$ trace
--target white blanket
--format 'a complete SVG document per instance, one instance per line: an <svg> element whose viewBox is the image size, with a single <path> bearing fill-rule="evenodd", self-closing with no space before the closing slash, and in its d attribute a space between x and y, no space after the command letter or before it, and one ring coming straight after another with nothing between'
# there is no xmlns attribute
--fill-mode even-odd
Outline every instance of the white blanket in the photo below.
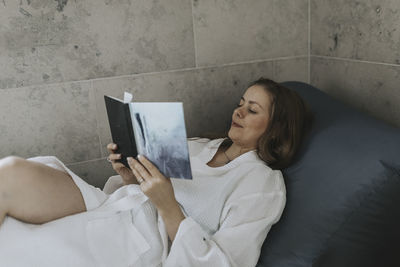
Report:
<svg viewBox="0 0 400 267"><path fill-rule="evenodd" d="M40 225L24 223L11 217L6 217L0 228L0 266L14 267L31 266L45 267L64 266L80 266L84 267L97 266L160 266L164 249L161 245L167 245L167 234L163 232L163 237L153 234L163 228L162 220L157 220L156 210L149 200L135 184L119 188L114 192L97 208L81 213L69 216ZM62 169L75 176L64 164L54 157L37 157L33 159L55 168ZM81 184L81 190L84 181L82 180L77 182ZM73 177L75 182L79 178Z"/></svg>

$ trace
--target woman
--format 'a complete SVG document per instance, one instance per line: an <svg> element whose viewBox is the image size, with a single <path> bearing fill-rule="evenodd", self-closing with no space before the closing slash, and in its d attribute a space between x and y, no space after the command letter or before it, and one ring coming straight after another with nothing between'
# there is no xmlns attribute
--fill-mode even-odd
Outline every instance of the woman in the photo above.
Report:
<svg viewBox="0 0 400 267"><path fill-rule="evenodd" d="M298 148L308 121L308 110L301 98L294 92L268 79L260 78L249 86L232 115L232 122L227 138L209 139L205 138L189 139L188 143L193 176L193 180L169 179L163 176L154 165L143 156L129 161L130 169L118 162L120 156L114 152L117 148L114 143L107 146L110 153L109 160L118 175L110 177L102 191L85 183L55 157L37 157L26 160L10 156L0 162L0 222L8 214L0 230L0 265L15 266L23 265L58 266L256 266L262 244L271 226L279 220L286 202L286 193L282 173L278 170L288 166ZM24 257L20 257L22 248Z"/></svg>

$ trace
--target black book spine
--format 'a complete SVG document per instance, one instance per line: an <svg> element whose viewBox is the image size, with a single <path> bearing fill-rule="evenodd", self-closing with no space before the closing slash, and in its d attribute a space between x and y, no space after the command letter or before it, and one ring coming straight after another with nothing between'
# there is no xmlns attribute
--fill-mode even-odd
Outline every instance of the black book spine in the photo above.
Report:
<svg viewBox="0 0 400 267"><path fill-rule="evenodd" d="M137 157L137 151L132 122L128 103L124 103L119 100L105 95L104 96L109 123L113 142L117 144L117 149L114 153L121 154L121 159L117 160L129 168L129 165L127 161L127 157Z"/></svg>
<svg viewBox="0 0 400 267"><path fill-rule="evenodd" d="M135 140L134 132L133 127L130 110L129 105L128 103L124 105L125 116L127 120L128 135L131 142L131 144L132 152L135 154L133 155L129 155L132 157L136 157L137 155L137 148ZM128 167L129 167L125 157L126 165L124 161L124 165Z"/></svg>

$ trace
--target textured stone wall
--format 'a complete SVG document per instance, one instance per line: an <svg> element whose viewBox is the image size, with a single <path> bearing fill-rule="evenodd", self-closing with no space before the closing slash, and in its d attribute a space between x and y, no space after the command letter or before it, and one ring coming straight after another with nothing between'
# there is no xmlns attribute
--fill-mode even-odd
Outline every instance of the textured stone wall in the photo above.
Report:
<svg viewBox="0 0 400 267"><path fill-rule="evenodd" d="M121 98L124 91L133 92L137 100L150 101L183 101L188 135L194 136L206 131L222 131L226 129L233 108L249 82L263 76L279 81L294 80L309 82L309 0L161 0L4 0L0 0L0 156L17 155L25 158L41 155L55 155L75 172L90 183L102 187L106 179L115 173L105 159L107 155L106 146L111 140L103 98L104 94Z"/></svg>
<svg viewBox="0 0 400 267"><path fill-rule="evenodd" d="M335 97L353 106L400 128L400 0L364 0L360 1L350 0L311 0L311 83Z"/></svg>

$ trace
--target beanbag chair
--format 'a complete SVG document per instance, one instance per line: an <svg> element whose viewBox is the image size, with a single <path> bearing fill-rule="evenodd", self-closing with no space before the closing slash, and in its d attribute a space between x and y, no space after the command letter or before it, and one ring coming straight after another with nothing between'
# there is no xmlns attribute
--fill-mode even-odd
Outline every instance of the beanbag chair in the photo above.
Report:
<svg viewBox="0 0 400 267"><path fill-rule="evenodd" d="M279 222L272 227L263 245L259 261L257 267L303 266L312 267L345 266L375 266L400 266L400 129L386 124L344 104L309 84L298 82L286 82L282 84L298 92L309 105L315 117L312 128L291 166L283 170L287 191L287 204Z"/></svg>

